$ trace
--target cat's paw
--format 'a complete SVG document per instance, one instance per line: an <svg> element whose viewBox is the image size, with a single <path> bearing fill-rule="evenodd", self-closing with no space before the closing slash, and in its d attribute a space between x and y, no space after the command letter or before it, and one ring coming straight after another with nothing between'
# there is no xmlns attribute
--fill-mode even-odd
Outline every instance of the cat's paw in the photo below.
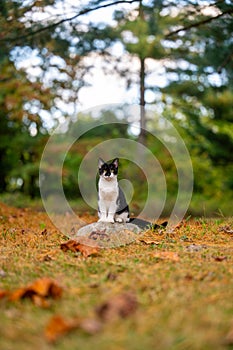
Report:
<svg viewBox="0 0 233 350"><path fill-rule="evenodd" d="M112 223L114 223L114 219L108 218L101 218L97 221L99 222Z"/></svg>
<svg viewBox="0 0 233 350"><path fill-rule="evenodd" d="M114 218L107 218L105 222L112 223L114 223Z"/></svg>
<svg viewBox="0 0 233 350"><path fill-rule="evenodd" d="M123 219L119 217L114 220L118 223L123 223Z"/></svg>

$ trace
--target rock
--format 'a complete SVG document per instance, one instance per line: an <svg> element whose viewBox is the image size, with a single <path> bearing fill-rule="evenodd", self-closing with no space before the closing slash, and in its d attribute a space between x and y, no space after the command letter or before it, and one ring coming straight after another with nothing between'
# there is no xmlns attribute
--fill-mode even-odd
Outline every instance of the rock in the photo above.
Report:
<svg viewBox="0 0 233 350"><path fill-rule="evenodd" d="M102 248L110 248L124 245L129 244L136 240L142 230L137 225L130 223L113 223L96 222L91 224L81 227L76 233L72 234L72 239L78 239L78 240L86 238L88 243L93 240L93 246L98 246Z"/></svg>

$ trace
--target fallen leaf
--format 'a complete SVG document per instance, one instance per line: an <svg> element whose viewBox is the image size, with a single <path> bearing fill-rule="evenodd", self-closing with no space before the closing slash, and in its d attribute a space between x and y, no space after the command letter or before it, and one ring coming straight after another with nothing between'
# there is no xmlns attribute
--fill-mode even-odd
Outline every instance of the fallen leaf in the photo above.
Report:
<svg viewBox="0 0 233 350"><path fill-rule="evenodd" d="M65 320L62 316L58 315L54 315L50 320L46 327L45 331L45 335L46 339L50 342L54 342L58 340L60 337L73 330L79 327L80 323L80 320L76 319L75 319L71 321Z"/></svg>
<svg viewBox="0 0 233 350"><path fill-rule="evenodd" d="M52 343L57 341L60 338L70 332L77 329L83 330L85 332L91 335L93 335L100 331L102 329L102 325L98 320L91 318L79 319L81 318L74 318L70 320L64 319L62 316L58 315L54 315L50 320L47 325L45 329L45 336L47 340L47 341Z"/></svg>
<svg viewBox="0 0 233 350"><path fill-rule="evenodd" d="M185 280L190 281L192 281L194 279L192 275L188 273L184 276Z"/></svg>
<svg viewBox="0 0 233 350"><path fill-rule="evenodd" d="M48 305L46 302L46 298L50 297L56 299L61 297L62 293L62 289L56 282L49 278L42 278L37 280L33 283L32 284L22 288L20 288L15 291L10 293L9 298L10 301L17 301L21 299L28 298L30 298L35 304L40 306L44 306Z"/></svg>
<svg viewBox="0 0 233 350"><path fill-rule="evenodd" d="M158 252L153 255L156 258L163 260L170 260L176 262L178 262L180 259L178 254L174 252L166 251L168 252Z"/></svg>
<svg viewBox="0 0 233 350"><path fill-rule="evenodd" d="M61 288L56 282L49 278L42 278L37 280L31 285L28 287L31 289L37 294L45 297L50 296L54 298L58 298L60 297L62 293L62 289Z"/></svg>
<svg viewBox="0 0 233 350"><path fill-rule="evenodd" d="M51 304L50 303L48 299L39 295L35 294L33 295L32 295L31 299L36 306L43 308L49 308Z"/></svg>
<svg viewBox="0 0 233 350"><path fill-rule="evenodd" d="M0 290L0 299L1 299L7 296L8 294L9 293L5 290Z"/></svg>
<svg viewBox="0 0 233 350"><path fill-rule="evenodd" d="M233 229L228 225L224 225L226 226L222 226L218 228L219 233L220 232L223 232L229 234L233 234Z"/></svg>
<svg viewBox="0 0 233 350"><path fill-rule="evenodd" d="M125 318L129 316L135 312L137 308L138 304L136 297L133 293L123 293L115 296L110 299L102 304L98 307L97 306L96 312L97 314L102 320L107 321L113 320L119 317L121 318Z"/></svg>
<svg viewBox="0 0 233 350"><path fill-rule="evenodd" d="M160 242L155 240L155 239L147 237L143 237L139 239L139 241L148 245L152 245L153 244L158 245L162 243Z"/></svg>
<svg viewBox="0 0 233 350"><path fill-rule="evenodd" d="M93 247L82 244L81 245L80 243L78 248L82 255L86 258L89 256L98 254L99 250L99 248L97 247Z"/></svg>
<svg viewBox="0 0 233 350"><path fill-rule="evenodd" d="M79 243L77 241L73 240L70 240L66 242L61 244L60 246L62 251L63 250L65 252L69 250L73 252L76 252L80 250L78 249Z"/></svg>
<svg viewBox="0 0 233 350"><path fill-rule="evenodd" d="M89 256L98 254L99 250L99 247L95 246L90 246L79 242L79 241L74 240L70 240L66 242L61 244L61 249L65 252L69 250L70 250L73 252L79 252L86 258Z"/></svg>
<svg viewBox="0 0 233 350"><path fill-rule="evenodd" d="M227 256L215 256L213 257L215 261L220 262L225 261L223 260L227 260Z"/></svg>

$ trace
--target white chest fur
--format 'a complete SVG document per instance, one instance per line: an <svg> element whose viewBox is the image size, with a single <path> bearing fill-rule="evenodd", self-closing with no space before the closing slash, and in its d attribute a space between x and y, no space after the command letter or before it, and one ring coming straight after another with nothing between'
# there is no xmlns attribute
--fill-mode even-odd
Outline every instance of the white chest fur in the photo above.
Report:
<svg viewBox="0 0 233 350"><path fill-rule="evenodd" d="M113 201L116 202L119 192L118 183L116 178L112 178L110 181L103 178L100 178L99 181L99 199L104 201L113 202Z"/></svg>

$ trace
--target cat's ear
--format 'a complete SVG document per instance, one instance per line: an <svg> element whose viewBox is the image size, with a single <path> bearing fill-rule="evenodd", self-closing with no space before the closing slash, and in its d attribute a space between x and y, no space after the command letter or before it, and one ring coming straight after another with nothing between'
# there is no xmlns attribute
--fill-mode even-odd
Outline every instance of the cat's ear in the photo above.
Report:
<svg viewBox="0 0 233 350"><path fill-rule="evenodd" d="M101 158L99 158L98 161L98 168L100 169L103 165L104 164L105 164L104 160Z"/></svg>
<svg viewBox="0 0 233 350"><path fill-rule="evenodd" d="M116 167L114 168L118 168L119 162L119 158L115 158L112 162L112 164Z"/></svg>

